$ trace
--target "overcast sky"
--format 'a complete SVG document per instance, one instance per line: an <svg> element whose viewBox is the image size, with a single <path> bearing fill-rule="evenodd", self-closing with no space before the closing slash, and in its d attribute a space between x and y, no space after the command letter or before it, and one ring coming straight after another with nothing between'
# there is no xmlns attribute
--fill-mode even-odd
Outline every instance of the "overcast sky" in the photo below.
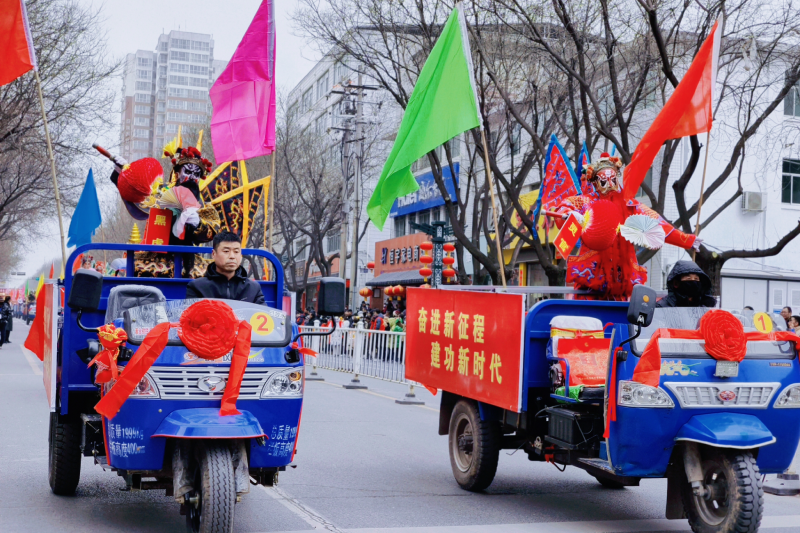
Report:
<svg viewBox="0 0 800 533"><path fill-rule="evenodd" d="M100 9L108 22L102 30L107 34L108 52L115 57L122 57L139 49L154 50L160 34L175 30L180 30L212 34L215 42L214 58L229 60L243 36L260 4L260 0L173 0L168 2L163 0L108 0L102 4L91 0L78 0L93 9ZM292 34L291 14L296 8L296 0L276 0L275 5L277 32L276 78L279 88L292 89L312 67L317 56L315 50L306 44L303 39ZM39 275L35 270L44 262L60 256L60 246L57 223L53 222L51 235L32 246L19 267L30 276ZM118 142L118 129L112 132L113 139L105 144L110 147ZM95 173L96 182L105 181L107 176ZM120 102L116 102L114 112L118 121ZM70 221L65 219L65 233ZM121 90L121 77L118 85Z"/></svg>

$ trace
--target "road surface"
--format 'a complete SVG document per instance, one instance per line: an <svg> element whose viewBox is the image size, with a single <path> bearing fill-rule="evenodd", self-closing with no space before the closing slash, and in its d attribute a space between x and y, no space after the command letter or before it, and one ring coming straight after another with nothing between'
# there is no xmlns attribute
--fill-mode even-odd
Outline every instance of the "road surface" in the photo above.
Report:
<svg viewBox="0 0 800 533"><path fill-rule="evenodd" d="M281 474L278 489L254 488L236 508L236 533L322 531L365 533L585 533L689 530L686 521L663 520L666 488L665 480L643 480L640 487L617 490L604 489L590 475L571 467L561 474L551 465L529 462L524 453L502 452L496 480L484 494L471 494L458 488L451 474L446 437L437 435L438 419L437 400L426 391L418 391L426 406L398 405L393 400L404 395L405 387L364 378L368 391L342 389L351 377L341 373L320 371L326 381L307 383L295 468ZM80 483L76 497L53 496L47 482L48 416L39 360L20 349L29 328L17 319L11 343L0 351L0 532L182 532L184 525L176 503L160 491L124 492L124 480L84 459ZM767 496L762 532L800 533L800 497Z"/></svg>

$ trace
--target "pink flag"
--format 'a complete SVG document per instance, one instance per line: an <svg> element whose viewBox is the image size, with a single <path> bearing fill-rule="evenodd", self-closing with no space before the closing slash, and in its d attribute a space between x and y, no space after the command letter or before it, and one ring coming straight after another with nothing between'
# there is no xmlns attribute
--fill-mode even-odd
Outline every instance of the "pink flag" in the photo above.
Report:
<svg viewBox="0 0 800 533"><path fill-rule="evenodd" d="M275 26L272 0L264 0L228 65L212 87L210 93L213 109L211 123L211 134L216 164L237 160L242 160L272 153L275 148L276 95L274 74L275 68Z"/></svg>

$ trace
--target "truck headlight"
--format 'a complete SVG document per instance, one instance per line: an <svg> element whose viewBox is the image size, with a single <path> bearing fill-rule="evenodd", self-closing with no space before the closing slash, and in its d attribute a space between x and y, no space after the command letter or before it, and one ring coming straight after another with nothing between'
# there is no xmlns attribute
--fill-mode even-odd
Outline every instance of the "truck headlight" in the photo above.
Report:
<svg viewBox="0 0 800 533"><path fill-rule="evenodd" d="M303 390L303 370L298 368L285 369L287 370L276 371L268 380L262 390L261 397L298 397L302 396Z"/></svg>
<svg viewBox="0 0 800 533"><path fill-rule="evenodd" d="M152 398L156 399L161 397L157 386L149 374L145 374L145 375L136 386L129 396L129 398L137 398L141 399ZM116 382L112 380L104 384L104 394L108 393Z"/></svg>
<svg viewBox="0 0 800 533"><path fill-rule="evenodd" d="M656 408L674 408L674 403L668 394L664 390L659 387L654 387L631 381L619 380L618 405L629 407Z"/></svg>
<svg viewBox="0 0 800 533"><path fill-rule="evenodd" d="M774 404L774 408L800 408L800 384L796 384L786 387L780 394Z"/></svg>

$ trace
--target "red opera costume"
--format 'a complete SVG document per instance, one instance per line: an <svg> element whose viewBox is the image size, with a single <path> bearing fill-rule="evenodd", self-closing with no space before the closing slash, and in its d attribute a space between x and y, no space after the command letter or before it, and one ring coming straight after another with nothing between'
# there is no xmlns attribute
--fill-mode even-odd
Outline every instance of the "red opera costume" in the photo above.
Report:
<svg viewBox="0 0 800 533"><path fill-rule="evenodd" d="M579 254L567 257L566 281L579 290L589 290L598 294L590 295L588 299L628 300L634 285L646 283L647 269L637 263L635 246L619 234L619 228L630 216L643 215L657 221L665 236L664 242L686 249L692 248L697 237L678 231L653 210L632 198L626 199L622 190L621 175L622 165L619 159L604 152L598 161L583 168L587 183L593 185L593 194L583 194L566 198L553 210L565 218L556 218L556 223L560 229L570 213L576 213L582 224L581 246Z"/></svg>

